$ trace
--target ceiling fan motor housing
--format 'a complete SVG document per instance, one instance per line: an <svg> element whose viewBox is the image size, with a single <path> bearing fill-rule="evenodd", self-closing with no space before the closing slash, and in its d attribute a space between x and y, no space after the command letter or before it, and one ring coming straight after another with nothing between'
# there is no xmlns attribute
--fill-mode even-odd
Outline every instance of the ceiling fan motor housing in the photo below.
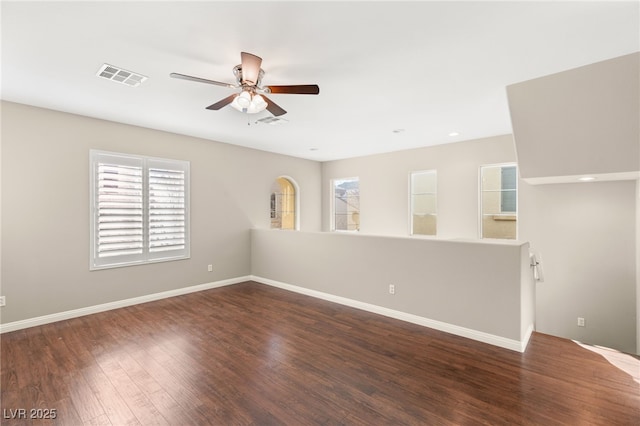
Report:
<svg viewBox="0 0 640 426"><path fill-rule="evenodd" d="M242 65L238 63L233 69L234 76L236 77L236 81L239 86L247 86L251 87L252 86L260 89L262 79L265 73L263 69L260 68L258 75L257 82L252 85L243 82Z"/></svg>

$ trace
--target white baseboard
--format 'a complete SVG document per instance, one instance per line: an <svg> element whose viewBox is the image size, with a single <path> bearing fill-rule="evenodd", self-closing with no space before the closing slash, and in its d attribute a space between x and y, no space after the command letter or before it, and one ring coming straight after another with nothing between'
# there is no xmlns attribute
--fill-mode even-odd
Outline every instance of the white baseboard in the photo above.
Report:
<svg viewBox="0 0 640 426"><path fill-rule="evenodd" d="M186 287L132 298L123 300L66 311L23 320L8 323L4 324L0 324L0 334L36 326L106 311L134 305L191 293L234 284L251 280L250 276L245 276Z"/></svg>
<svg viewBox="0 0 640 426"><path fill-rule="evenodd" d="M520 352L524 352L525 351L529 341L532 334L535 330L534 323L530 324L525 333L520 343L521 347Z"/></svg>
<svg viewBox="0 0 640 426"><path fill-rule="evenodd" d="M329 301L359 309L408 322L445 332L478 341L519 352L524 352L533 331L533 325L531 325L523 340L519 341L439 321L391 309L355 300L281 282L257 276L251 275L250 280L260 283Z"/></svg>

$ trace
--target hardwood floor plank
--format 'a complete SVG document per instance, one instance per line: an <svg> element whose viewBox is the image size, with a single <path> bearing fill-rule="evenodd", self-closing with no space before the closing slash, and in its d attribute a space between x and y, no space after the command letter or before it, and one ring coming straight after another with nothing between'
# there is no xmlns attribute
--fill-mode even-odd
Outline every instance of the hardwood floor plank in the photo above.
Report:
<svg viewBox="0 0 640 426"><path fill-rule="evenodd" d="M139 347L137 350L131 349L130 355L148 372L183 409L189 411L198 409L202 404L199 393L195 387L193 379L187 380L181 371L181 367L176 360L165 354L156 347L148 348Z"/></svg>
<svg viewBox="0 0 640 426"><path fill-rule="evenodd" d="M85 423L85 424L93 426L111 426L112 424L106 414L101 415L86 422Z"/></svg>
<svg viewBox="0 0 640 426"><path fill-rule="evenodd" d="M141 424L147 424L168 425L168 423L153 404L152 404L144 393L129 376L128 372L123 369L118 360L124 355L122 351L118 351L111 357L102 356L97 361L105 375L129 407Z"/></svg>
<svg viewBox="0 0 640 426"><path fill-rule="evenodd" d="M106 414L102 405L84 378L83 371L77 371L70 374L68 397L72 402L76 412L84 424L87 423L96 418Z"/></svg>
<svg viewBox="0 0 640 426"><path fill-rule="evenodd" d="M54 418L50 423L43 420L41 423L43 425L49 425L47 424L64 426L65 425L82 425L82 421L79 416L73 404L70 399L65 397L56 401L56 402L51 405L56 410Z"/></svg>
<svg viewBox="0 0 640 426"><path fill-rule="evenodd" d="M86 368L82 370L83 375L89 387L101 403L107 417L112 424L117 425L128 425L132 426L141 424L131 410L128 405L114 386L102 369L97 365L92 368Z"/></svg>
<svg viewBox="0 0 640 426"><path fill-rule="evenodd" d="M255 283L247 282L55 323L1 335L0 409L56 408L59 416L50 422L2 418L2 424L101 424L124 425L170 424L259 425L365 425L378 424L479 425L640 425L640 358L534 332L527 351L522 354L412 324Z"/></svg>

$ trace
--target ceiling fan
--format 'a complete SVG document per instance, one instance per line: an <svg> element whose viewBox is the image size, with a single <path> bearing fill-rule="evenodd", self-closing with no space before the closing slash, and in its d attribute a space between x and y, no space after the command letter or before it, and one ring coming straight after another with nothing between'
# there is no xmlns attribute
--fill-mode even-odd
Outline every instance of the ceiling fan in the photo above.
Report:
<svg viewBox="0 0 640 426"><path fill-rule="evenodd" d="M233 68L233 72L236 78L236 84L225 83L177 73L171 73L170 77L236 89L241 89L240 93L235 93L207 107L210 110L218 110L230 104L233 108L245 113L257 113L266 109L275 116L283 115L287 112L264 95L267 94L304 94L315 95L319 94L319 85L281 85L261 86L264 71L261 67L262 59L255 55L245 52L241 52L241 63Z"/></svg>

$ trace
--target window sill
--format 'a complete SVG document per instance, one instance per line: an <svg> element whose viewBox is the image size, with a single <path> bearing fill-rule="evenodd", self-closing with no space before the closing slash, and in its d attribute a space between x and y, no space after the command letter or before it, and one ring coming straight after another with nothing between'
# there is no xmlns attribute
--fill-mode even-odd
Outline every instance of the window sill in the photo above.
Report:
<svg viewBox="0 0 640 426"><path fill-rule="evenodd" d="M498 221L515 221L517 220L517 216L515 215L493 215L492 218L493 220Z"/></svg>

